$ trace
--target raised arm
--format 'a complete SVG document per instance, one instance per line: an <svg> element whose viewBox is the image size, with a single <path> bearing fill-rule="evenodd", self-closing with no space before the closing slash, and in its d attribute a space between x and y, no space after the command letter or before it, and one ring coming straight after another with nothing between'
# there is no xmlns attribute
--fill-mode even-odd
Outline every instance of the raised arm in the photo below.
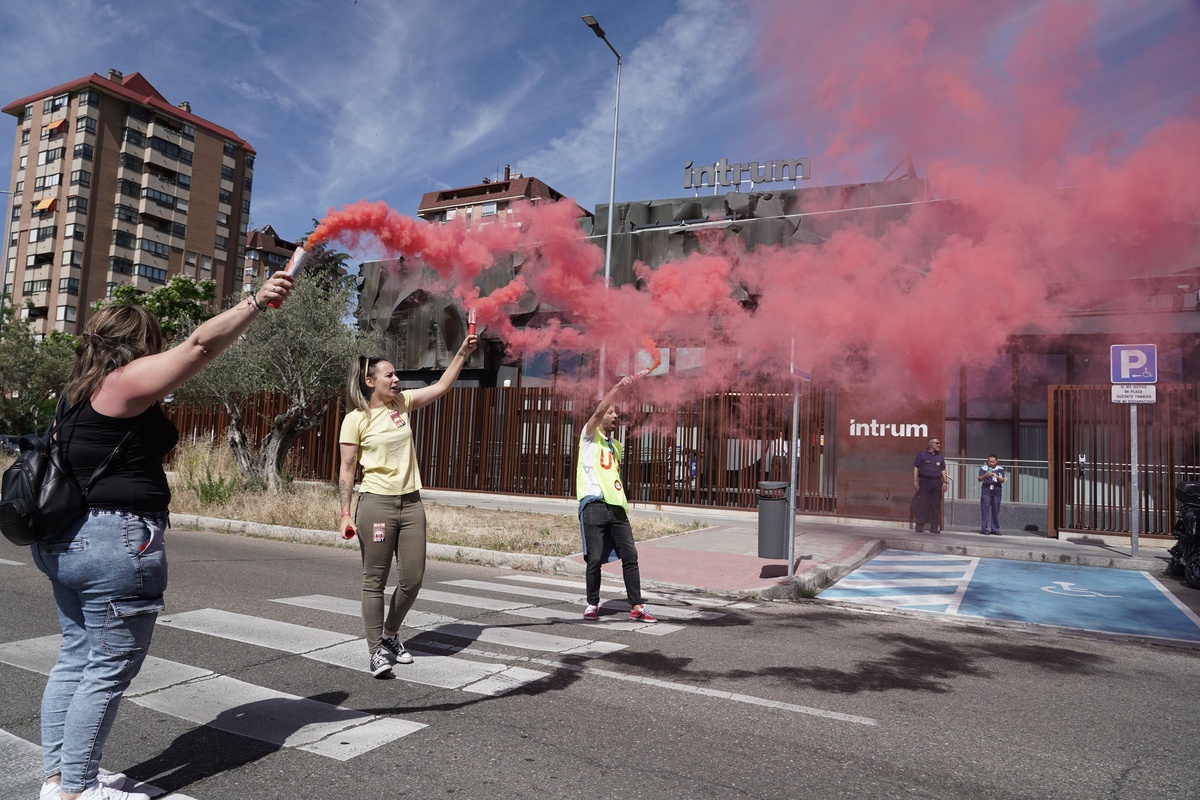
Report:
<svg viewBox="0 0 1200 800"><path fill-rule="evenodd" d="M416 409L428 405L441 397L451 389L456 381L467 358L478 346L478 335L472 334L466 337L450 363L437 382L429 386L411 390L412 402L410 409Z"/></svg>
<svg viewBox="0 0 1200 800"><path fill-rule="evenodd" d="M626 375L602 397L597 407L585 425L583 433L587 437L593 436L600 422L611 406L616 396L622 388L630 383L635 379L633 375Z"/></svg>
<svg viewBox="0 0 1200 800"><path fill-rule="evenodd" d="M239 337L273 300L283 301L290 293L293 280L280 270L265 282L256 293L198 326L183 343L163 352L138 358L107 376L93 399L93 407L102 414L118 417L135 416L177 389L215 359Z"/></svg>

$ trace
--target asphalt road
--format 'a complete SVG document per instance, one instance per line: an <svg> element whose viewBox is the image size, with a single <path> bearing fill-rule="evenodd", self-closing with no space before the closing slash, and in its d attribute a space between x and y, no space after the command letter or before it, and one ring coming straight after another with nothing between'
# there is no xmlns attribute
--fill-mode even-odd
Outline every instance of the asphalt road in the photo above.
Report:
<svg viewBox="0 0 1200 800"><path fill-rule="evenodd" d="M123 705L102 764L195 800L391 797L546 798L1196 798L1200 793L1194 762L1200 704L1200 651L1110 638L840 608L820 602L736 604L731 598L671 598L653 603L661 627L637 629L614 607L601 623L580 623L582 580L431 561L424 586L442 600L417 602L426 629L406 632L418 660L408 680L401 664L390 681L367 675L356 602L360 563L353 551L181 530L168 538L171 572L168 605L151 649L160 670L190 669L200 676L172 686L152 687ZM30 666L57 625L47 583L20 550L9 549L0 570L0 798L35 797L38 706L45 677ZM314 744L314 709L330 709L337 732ZM356 740L371 734L384 740L351 755ZM246 630L257 630L258 645L236 639ZM464 664L479 675L457 679Z"/></svg>

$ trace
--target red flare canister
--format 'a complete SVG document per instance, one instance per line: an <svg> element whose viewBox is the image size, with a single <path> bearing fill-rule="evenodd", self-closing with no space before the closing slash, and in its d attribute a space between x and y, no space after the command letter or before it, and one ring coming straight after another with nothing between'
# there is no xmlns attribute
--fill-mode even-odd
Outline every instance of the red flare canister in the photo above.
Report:
<svg viewBox="0 0 1200 800"><path fill-rule="evenodd" d="M477 316L477 312L474 308L468 309L468 335L475 335L476 331Z"/></svg>
<svg viewBox="0 0 1200 800"><path fill-rule="evenodd" d="M294 279L297 277L309 259L309 252L302 246L298 246L292 255L284 271L288 276ZM272 299L269 303L270 308L279 308L281 304L280 299Z"/></svg>

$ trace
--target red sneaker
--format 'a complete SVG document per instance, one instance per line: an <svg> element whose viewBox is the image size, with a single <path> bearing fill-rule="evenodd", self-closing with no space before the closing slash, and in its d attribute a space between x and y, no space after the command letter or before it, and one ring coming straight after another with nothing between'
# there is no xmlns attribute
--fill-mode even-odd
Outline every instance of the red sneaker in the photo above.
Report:
<svg viewBox="0 0 1200 800"><path fill-rule="evenodd" d="M641 605L630 610L630 619L636 621L647 623L656 623L658 620L647 611L645 606Z"/></svg>
<svg viewBox="0 0 1200 800"><path fill-rule="evenodd" d="M583 618L586 620L597 620L599 616L598 610L599 612L598 606L594 605L588 605L583 614Z"/></svg>

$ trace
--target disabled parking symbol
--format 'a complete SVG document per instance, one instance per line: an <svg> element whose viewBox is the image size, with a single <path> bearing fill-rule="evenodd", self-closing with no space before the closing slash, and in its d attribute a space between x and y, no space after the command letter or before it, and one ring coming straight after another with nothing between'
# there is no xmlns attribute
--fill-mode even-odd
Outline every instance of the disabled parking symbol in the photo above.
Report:
<svg viewBox="0 0 1200 800"><path fill-rule="evenodd" d="M1122 595L1110 595L1102 593L1076 586L1073 582L1059 581L1055 581L1049 586L1043 586L1040 590L1053 594L1075 597L1090 597L1113 598L1120 598Z"/></svg>

